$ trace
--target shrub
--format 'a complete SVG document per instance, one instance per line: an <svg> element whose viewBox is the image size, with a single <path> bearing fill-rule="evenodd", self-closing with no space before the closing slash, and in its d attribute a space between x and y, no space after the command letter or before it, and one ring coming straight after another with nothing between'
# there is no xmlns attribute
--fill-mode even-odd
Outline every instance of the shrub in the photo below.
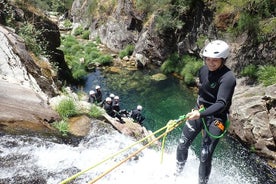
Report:
<svg viewBox="0 0 276 184"><path fill-rule="evenodd" d="M69 117L77 114L76 106L73 100L73 99L68 98L66 99L61 100L56 109L56 110L60 116L64 119L68 118Z"/></svg>
<svg viewBox="0 0 276 184"><path fill-rule="evenodd" d="M28 49L34 53L37 56L43 53L43 49L42 44L43 46L44 41L40 42L37 41L41 34L41 31L35 29L35 28L32 24L28 23L23 24L19 29L19 33L18 34L23 38Z"/></svg>
<svg viewBox="0 0 276 184"><path fill-rule="evenodd" d="M241 71L241 75L245 77L248 77L252 79L257 79L257 75L258 67L254 65L251 64L247 66Z"/></svg>
<svg viewBox="0 0 276 184"><path fill-rule="evenodd" d="M84 39L88 40L89 39L90 31L89 30L85 30L85 32L84 30L81 36L82 39Z"/></svg>
<svg viewBox="0 0 276 184"><path fill-rule="evenodd" d="M54 122L53 124L53 128L54 127L60 131L58 132L61 132L63 136L66 136L67 135L69 131L69 127L67 121L63 120L62 120L58 122Z"/></svg>
<svg viewBox="0 0 276 184"><path fill-rule="evenodd" d="M132 54L134 50L134 45L128 45L124 48L126 49L123 49L123 50L119 52L119 56L122 60L123 57L132 55Z"/></svg>
<svg viewBox="0 0 276 184"><path fill-rule="evenodd" d="M258 17L245 12L246 13L242 13L240 19L239 18L237 29L236 27L237 34L239 34L243 32L247 31L251 33L256 33L254 34L258 33L259 29L258 23L259 19Z"/></svg>
<svg viewBox="0 0 276 184"><path fill-rule="evenodd" d="M195 84L196 80L195 80L197 73L199 69L203 64L202 61L197 59L197 58L189 56L184 56L183 59L185 62L186 63L184 67L182 68L181 75L182 76L184 77L184 80L187 85L191 85Z"/></svg>
<svg viewBox="0 0 276 184"><path fill-rule="evenodd" d="M80 80L84 78L87 74L87 72L84 65L80 64L78 64L76 68L75 66L72 70L72 72L73 78L74 78L78 80Z"/></svg>
<svg viewBox="0 0 276 184"><path fill-rule="evenodd" d="M82 26L78 26L74 31L73 35L76 36L83 35L81 34L85 31L84 30Z"/></svg>
<svg viewBox="0 0 276 184"><path fill-rule="evenodd" d="M178 54L179 53L174 53L168 57L161 66L161 71L167 74L170 73L175 72L179 72L182 71L178 68L182 68L183 62L182 64L181 59Z"/></svg>
<svg viewBox="0 0 276 184"><path fill-rule="evenodd" d="M92 105L90 109L89 114L91 117L98 118L102 116L104 112L104 110L100 108L95 105Z"/></svg>
<svg viewBox="0 0 276 184"><path fill-rule="evenodd" d="M72 25L71 21L68 19L66 19L63 24L64 27L66 28L70 28Z"/></svg>
<svg viewBox="0 0 276 184"><path fill-rule="evenodd" d="M101 55L101 56L95 59L94 62L100 63L102 65L110 65L108 64L112 63L113 58L111 57L113 56L107 55Z"/></svg>
<svg viewBox="0 0 276 184"><path fill-rule="evenodd" d="M259 67L259 69L257 73L258 77L258 81L262 83L266 86L268 86L276 83L276 74L275 76L276 71L276 67L274 66L268 65L270 66L265 66Z"/></svg>

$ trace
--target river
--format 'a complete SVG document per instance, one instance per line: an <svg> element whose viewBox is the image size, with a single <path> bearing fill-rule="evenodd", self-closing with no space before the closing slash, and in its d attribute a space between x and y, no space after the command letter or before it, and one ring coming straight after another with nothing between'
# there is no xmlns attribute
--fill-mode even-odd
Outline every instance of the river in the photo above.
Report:
<svg viewBox="0 0 276 184"><path fill-rule="evenodd" d="M100 132L96 133L92 131L76 145L66 144L56 137L44 137L37 135L7 135L3 133L0 134L0 162L1 166L0 181L1 184L45 183L50 184L57 184L69 177L98 163L113 154L132 144L134 140L121 134L114 130L114 131L107 133ZM108 96L111 92L119 96L121 101L121 107L130 110L134 108L139 104L143 106L143 113L146 118L144 124L146 128L154 131L164 126L171 119L176 119L181 115L185 114L193 107L195 98L192 92L180 81L170 76L166 80L158 81L152 80L151 77L156 71L124 71L119 74L106 74L98 70L88 76L87 81L83 89L86 93L97 85L101 85L104 96ZM166 143L165 152L163 156L163 161L161 164L161 154L160 150L150 149L146 149L138 155L137 159L133 159L128 161L95 183L102 184L125 184L129 183L136 184L196 184L199 161L198 157L200 145L200 136L196 139L189 152L188 160L182 175L176 178L173 174L175 167L175 152L178 138L182 128L178 128L169 134ZM270 184L275 183L275 176L270 173L261 159L249 152L237 142L227 135L220 142L214 154L213 161L213 167L210 179L209 184ZM129 151L109 160L90 170L82 174L70 183L82 184L87 183L93 179L98 177L101 173L109 169L136 149L142 148L138 145Z"/></svg>

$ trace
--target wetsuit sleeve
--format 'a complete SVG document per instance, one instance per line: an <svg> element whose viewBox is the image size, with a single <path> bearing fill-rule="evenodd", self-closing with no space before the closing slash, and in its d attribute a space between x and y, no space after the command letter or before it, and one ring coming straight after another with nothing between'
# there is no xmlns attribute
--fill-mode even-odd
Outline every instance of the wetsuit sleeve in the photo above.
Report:
<svg viewBox="0 0 276 184"><path fill-rule="evenodd" d="M203 117L217 114L224 111L227 108L231 105L231 102L234 91L234 89L236 85L236 81L234 77L230 71L229 74L224 77L220 82L220 86L217 95L217 99L215 103L208 107L205 111L201 112L200 113L200 117Z"/></svg>

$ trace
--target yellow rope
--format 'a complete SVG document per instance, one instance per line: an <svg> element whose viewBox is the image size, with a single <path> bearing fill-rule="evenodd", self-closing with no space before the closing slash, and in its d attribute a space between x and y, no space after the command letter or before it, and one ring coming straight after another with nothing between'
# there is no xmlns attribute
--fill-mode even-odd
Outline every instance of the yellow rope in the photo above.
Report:
<svg viewBox="0 0 276 184"><path fill-rule="evenodd" d="M167 129L167 131L163 133L159 136L141 148L132 154L127 157L123 160L115 165L111 168L100 175L94 179L89 182L88 183L88 184L92 184L94 183L109 173L113 170L121 165L132 157L136 155L146 148L148 147L156 141L167 134L168 133L170 132L175 128L181 124L179 123L174 125L174 128L171 128ZM168 127L166 126L161 129Z"/></svg>
<svg viewBox="0 0 276 184"><path fill-rule="evenodd" d="M178 120L170 120L167 124L167 125L154 132L143 138L131 145L108 157L92 166L75 174L68 178L60 182L59 184L65 184L70 181L74 179L88 171L109 160L125 151L138 144L142 142L156 134L160 132L166 128L166 132L165 132L158 137L153 140L139 150L134 153L125 159L120 163L107 171L91 182L93 183L95 182L107 174L120 165L143 150L144 149L149 146L156 141L162 137L165 136L174 129L182 123L182 121L187 117L184 115L182 116L180 116ZM165 139L163 139L162 144L162 150L164 150L164 147ZM163 151L162 153L162 159L163 157Z"/></svg>
<svg viewBox="0 0 276 184"><path fill-rule="evenodd" d="M125 151L138 144L142 142L156 134L160 132L167 127L165 126L161 128L153 133L152 133L136 142L133 144L127 147L112 155L99 162L92 166L79 172L74 175L73 175L70 177L60 182L59 184L65 184L70 181L74 179L88 171L109 160Z"/></svg>
<svg viewBox="0 0 276 184"><path fill-rule="evenodd" d="M161 129L167 128L166 131L156 138L138 150L130 155L126 158L117 164L113 166L113 167L106 171L96 178L90 181L88 184L92 184L94 183L109 173L113 170L121 165L132 157L136 155L149 146L159 139L165 136L170 132L180 125L183 121L184 119L185 121L186 116L182 116L177 120L171 120L167 123L168 124Z"/></svg>
<svg viewBox="0 0 276 184"><path fill-rule="evenodd" d="M172 131L175 127L177 123L178 122L174 120L170 120L167 124L166 126L167 128L165 133L166 133L163 138L162 142L161 153L161 163L163 163L163 158L164 152L165 142L168 132Z"/></svg>

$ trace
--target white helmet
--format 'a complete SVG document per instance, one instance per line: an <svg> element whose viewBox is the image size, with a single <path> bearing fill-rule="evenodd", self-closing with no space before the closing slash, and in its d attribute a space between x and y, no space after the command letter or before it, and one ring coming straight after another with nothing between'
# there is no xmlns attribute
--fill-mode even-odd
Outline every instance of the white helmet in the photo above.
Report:
<svg viewBox="0 0 276 184"><path fill-rule="evenodd" d="M119 100L119 96L115 96L114 98L115 100Z"/></svg>
<svg viewBox="0 0 276 184"><path fill-rule="evenodd" d="M204 57L217 58L221 58L226 59L228 57L230 49L229 50L229 45L225 42L221 40L215 40L213 41L212 41L205 47L203 51L203 55Z"/></svg>
<svg viewBox="0 0 276 184"><path fill-rule="evenodd" d="M96 89L100 89L100 86L98 85L94 88Z"/></svg>
<svg viewBox="0 0 276 184"><path fill-rule="evenodd" d="M111 102L113 100L109 97L108 96L105 100L108 102Z"/></svg>
<svg viewBox="0 0 276 184"><path fill-rule="evenodd" d="M114 98L115 96L112 92L109 96L110 98Z"/></svg>
<svg viewBox="0 0 276 184"><path fill-rule="evenodd" d="M91 95L96 93L94 92L96 91L93 90L89 91L90 96Z"/></svg>
<svg viewBox="0 0 276 184"><path fill-rule="evenodd" d="M137 108L137 110L142 110L142 106L140 105L138 105Z"/></svg>

